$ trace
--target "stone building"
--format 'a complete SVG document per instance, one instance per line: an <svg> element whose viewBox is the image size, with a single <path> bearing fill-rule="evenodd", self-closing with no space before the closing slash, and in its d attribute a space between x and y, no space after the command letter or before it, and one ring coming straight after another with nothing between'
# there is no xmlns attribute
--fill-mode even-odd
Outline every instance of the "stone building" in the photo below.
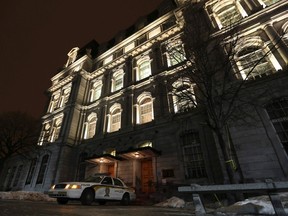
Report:
<svg viewBox="0 0 288 216"><path fill-rule="evenodd" d="M165 0L157 9L106 43L100 44L93 40L81 48L75 47L68 54L68 59L64 67L51 80L53 85L48 89L50 100L47 112L42 118L43 126L38 145L42 148L32 160L11 160L7 162L0 178L3 189L46 191L53 183L63 181L82 180L90 175L104 173L121 178L128 184L143 192L154 192L160 187L193 183L208 184L223 183L227 177L221 151L213 133L205 123L205 117L196 104L189 101L178 101L179 94L175 94L175 89L184 89L186 93L194 92L193 83L186 84L185 77L175 75L180 74L187 59L182 38L185 21L184 11L187 6L201 4L205 12L205 19L210 22L211 38L225 33L226 27L232 23L239 23L239 35L240 39L236 45L237 53L230 75L239 80L247 79L247 87L253 92L263 88L268 89L268 93L259 98L261 105L249 111L257 117L250 119L251 124L229 124L229 140L233 157L242 182L263 181L268 178L275 180L287 180L288 170L288 84L287 64L288 60L288 2L284 0L215 0L203 1ZM261 59L252 72L247 75L247 62Z"/></svg>

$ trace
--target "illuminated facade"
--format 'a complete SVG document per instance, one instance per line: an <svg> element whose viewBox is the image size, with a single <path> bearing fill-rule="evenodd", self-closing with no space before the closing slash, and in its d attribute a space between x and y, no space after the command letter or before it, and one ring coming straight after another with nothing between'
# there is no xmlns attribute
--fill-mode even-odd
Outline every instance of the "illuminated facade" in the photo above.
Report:
<svg viewBox="0 0 288 216"><path fill-rule="evenodd" d="M54 183L61 181L81 180L96 173L107 173L121 178L130 185L143 192L154 192L158 186L185 184L193 182L200 183L223 183L225 175L220 151L209 128L203 122L204 116L195 109L197 102L190 99L178 101L182 96L194 94L194 84L184 77L176 77L171 86L160 84L159 80L164 80L169 76L173 76L181 70L181 63L185 62L185 44L181 43L184 21L182 11L188 1L163 1L159 8L137 23L106 43L98 45L94 40L82 48L74 47L68 54L68 60L63 69L51 79L53 85L49 88L50 100L47 112L43 117L43 125L38 144L43 147L43 151L25 164L7 165L8 174L4 181L4 188L45 191ZM258 109L260 120L255 122L254 127L231 126L230 131L236 157L244 181L261 181L267 178L280 180L287 179L288 171L288 84L287 64L288 60L288 16L287 12L288 2L284 0L209 0L203 4L214 35L221 35L227 26L239 22L244 26L239 33L242 39L236 44L237 54L233 60L237 64L232 73L238 79L246 79L252 61L260 61L248 78L259 85L269 85L271 89L268 96L263 98L263 109ZM265 55L273 45L278 47ZM22 180L14 183L20 174Z"/></svg>

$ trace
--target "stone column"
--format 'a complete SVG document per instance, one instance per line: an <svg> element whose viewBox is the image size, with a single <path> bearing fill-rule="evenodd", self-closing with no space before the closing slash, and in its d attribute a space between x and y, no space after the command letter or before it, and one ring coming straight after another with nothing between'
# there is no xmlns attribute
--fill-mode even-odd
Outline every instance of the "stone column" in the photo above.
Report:
<svg viewBox="0 0 288 216"><path fill-rule="evenodd" d="M286 45L282 39L278 34L272 25L273 24L268 24L263 28L265 32L274 46L275 46L275 48L278 52L286 64L287 66L288 62L288 49Z"/></svg>

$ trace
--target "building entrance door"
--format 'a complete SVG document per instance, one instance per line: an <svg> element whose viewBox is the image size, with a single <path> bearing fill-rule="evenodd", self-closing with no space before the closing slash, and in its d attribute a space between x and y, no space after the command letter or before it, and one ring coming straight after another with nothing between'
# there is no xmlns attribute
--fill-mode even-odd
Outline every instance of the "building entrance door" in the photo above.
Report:
<svg viewBox="0 0 288 216"><path fill-rule="evenodd" d="M114 164L109 164L108 167L108 172L111 177L115 177L114 174L114 169L115 171L114 166Z"/></svg>
<svg viewBox="0 0 288 216"><path fill-rule="evenodd" d="M153 173L152 160L143 160L145 161L141 161L141 184L142 192L149 193L153 192L155 191L154 180Z"/></svg>

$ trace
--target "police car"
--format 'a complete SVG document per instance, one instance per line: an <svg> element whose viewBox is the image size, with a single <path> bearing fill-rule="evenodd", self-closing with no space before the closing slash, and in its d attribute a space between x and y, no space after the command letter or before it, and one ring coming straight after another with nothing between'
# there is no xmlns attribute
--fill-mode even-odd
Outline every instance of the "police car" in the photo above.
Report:
<svg viewBox="0 0 288 216"><path fill-rule="evenodd" d="M49 197L57 198L58 204L67 204L69 200L80 200L83 205L91 205L93 201L97 201L100 205L104 205L108 201L121 201L121 205L128 205L131 201L136 199L135 190L127 186L121 179L108 176L94 176L88 178L83 182L64 182L53 185L48 192Z"/></svg>

